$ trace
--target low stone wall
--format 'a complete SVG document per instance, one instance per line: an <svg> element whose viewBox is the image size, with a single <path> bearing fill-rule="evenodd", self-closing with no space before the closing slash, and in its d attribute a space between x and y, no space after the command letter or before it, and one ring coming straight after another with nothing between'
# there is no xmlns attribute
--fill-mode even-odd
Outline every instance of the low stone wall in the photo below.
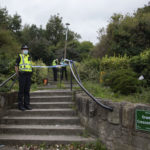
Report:
<svg viewBox="0 0 150 150"><path fill-rule="evenodd" d="M4 116L3 115L7 113L8 108L11 108L13 105L15 101L16 103L17 99L17 92L12 92L10 93L0 93L0 117Z"/></svg>
<svg viewBox="0 0 150 150"><path fill-rule="evenodd" d="M99 99L102 103L107 105L113 107L113 112L112 112L101 107L96 104L93 100L82 93L75 93L75 98L77 106L78 113L82 124L89 130L100 138L100 139L106 146L108 150L150 150L150 132L138 130L135 129L135 111L136 109L149 110L150 112L150 106L149 106L142 104L135 104L127 102L113 102L109 100L105 100Z"/></svg>

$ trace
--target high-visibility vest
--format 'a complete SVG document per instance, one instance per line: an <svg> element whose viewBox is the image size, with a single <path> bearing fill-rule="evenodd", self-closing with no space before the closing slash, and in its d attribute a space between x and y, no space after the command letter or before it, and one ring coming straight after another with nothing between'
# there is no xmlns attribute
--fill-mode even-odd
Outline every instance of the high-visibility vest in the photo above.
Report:
<svg viewBox="0 0 150 150"><path fill-rule="evenodd" d="M63 65L65 64L65 61L61 61L60 64Z"/></svg>
<svg viewBox="0 0 150 150"><path fill-rule="evenodd" d="M56 62L56 60L53 60L52 65L53 66L57 65Z"/></svg>
<svg viewBox="0 0 150 150"><path fill-rule="evenodd" d="M30 58L29 60L29 55L19 54L20 58L19 69L19 71L28 72L32 72L32 64Z"/></svg>

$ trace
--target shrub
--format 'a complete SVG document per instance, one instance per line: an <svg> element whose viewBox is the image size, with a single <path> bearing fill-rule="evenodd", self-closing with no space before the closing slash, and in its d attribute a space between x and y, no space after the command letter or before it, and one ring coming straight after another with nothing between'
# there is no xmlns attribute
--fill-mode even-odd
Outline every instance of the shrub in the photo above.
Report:
<svg viewBox="0 0 150 150"><path fill-rule="evenodd" d="M149 87L150 83L150 49L149 49L145 51L144 52L137 56L132 57L130 61L130 65L133 70L134 71L138 73L138 76L143 75L146 80L148 84Z"/></svg>
<svg viewBox="0 0 150 150"><path fill-rule="evenodd" d="M81 80L94 80L98 81L99 80L100 64L100 59L91 58L87 58L89 59L85 59L84 62L83 60L79 66L79 71Z"/></svg>
<svg viewBox="0 0 150 150"><path fill-rule="evenodd" d="M112 70L121 69L125 69L129 68L129 57L125 55L122 57L123 56L117 57L116 56L108 57L106 54L106 56L102 58L100 65L100 69L101 71Z"/></svg>
<svg viewBox="0 0 150 150"><path fill-rule="evenodd" d="M110 86L114 92L118 92L122 94L126 94L126 95L137 92L140 90L139 85L140 87L140 82L137 77L137 74L130 69L122 69L120 70L116 70L109 73L106 73L105 77L104 75L104 85Z"/></svg>
<svg viewBox="0 0 150 150"><path fill-rule="evenodd" d="M44 78L46 78L48 74L48 69L46 68L33 68L32 81L33 83L37 83L38 84L42 83ZM32 62L32 65L35 66L47 66L40 60L39 60L35 62Z"/></svg>

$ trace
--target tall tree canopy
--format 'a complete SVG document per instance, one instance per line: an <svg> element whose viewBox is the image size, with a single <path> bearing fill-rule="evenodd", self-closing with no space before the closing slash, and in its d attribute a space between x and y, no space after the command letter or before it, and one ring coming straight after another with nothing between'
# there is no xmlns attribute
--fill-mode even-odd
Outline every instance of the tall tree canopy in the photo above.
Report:
<svg viewBox="0 0 150 150"><path fill-rule="evenodd" d="M96 47L93 53L96 56L102 57L106 54L111 55L122 55L126 54L130 56L138 55L141 52L150 47L150 6L149 4L142 7L144 8L140 8L132 15L128 14L124 16L120 14L115 14L111 17L110 22L105 30L101 29L99 31L99 37L100 41Z"/></svg>

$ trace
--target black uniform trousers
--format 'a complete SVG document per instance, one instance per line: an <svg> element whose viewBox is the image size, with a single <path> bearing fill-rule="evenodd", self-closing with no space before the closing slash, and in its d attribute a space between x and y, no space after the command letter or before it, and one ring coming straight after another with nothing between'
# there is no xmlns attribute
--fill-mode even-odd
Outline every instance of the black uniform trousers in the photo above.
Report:
<svg viewBox="0 0 150 150"><path fill-rule="evenodd" d="M53 68L53 71L54 81L57 81L57 68Z"/></svg>
<svg viewBox="0 0 150 150"><path fill-rule="evenodd" d="M33 73L27 72L19 72L19 86L18 101L18 107L25 107L23 106L28 107L30 104L30 92L29 94L30 90L31 80L31 74Z"/></svg>
<svg viewBox="0 0 150 150"><path fill-rule="evenodd" d="M65 72L65 79L68 80L67 74L67 70L66 67L62 67L61 70L61 80L63 80L63 75Z"/></svg>

